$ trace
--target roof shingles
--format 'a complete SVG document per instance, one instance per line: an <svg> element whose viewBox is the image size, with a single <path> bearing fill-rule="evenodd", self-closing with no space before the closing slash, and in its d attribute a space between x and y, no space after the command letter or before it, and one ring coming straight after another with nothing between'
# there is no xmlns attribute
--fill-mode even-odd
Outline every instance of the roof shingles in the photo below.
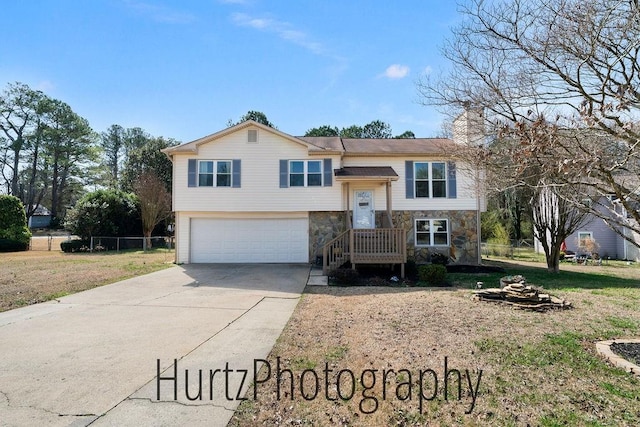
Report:
<svg viewBox="0 0 640 427"><path fill-rule="evenodd" d="M353 166L349 167L344 167L340 169L335 170L335 177L388 177L393 178L398 176L394 169L388 166L370 166L356 167Z"/></svg>

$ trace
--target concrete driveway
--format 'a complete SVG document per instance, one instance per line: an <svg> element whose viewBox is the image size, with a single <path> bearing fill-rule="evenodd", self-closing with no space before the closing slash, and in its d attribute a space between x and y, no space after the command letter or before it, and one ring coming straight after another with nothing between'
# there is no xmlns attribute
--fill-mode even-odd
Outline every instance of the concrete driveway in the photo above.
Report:
<svg viewBox="0 0 640 427"><path fill-rule="evenodd" d="M72 295L54 301L0 313L0 425L104 426L191 425L226 425L248 385L253 381L254 359L265 359L292 313L307 282L309 267L305 265L192 265L176 267ZM199 384L199 371L202 371L202 388ZM244 382L242 370L248 371Z"/></svg>

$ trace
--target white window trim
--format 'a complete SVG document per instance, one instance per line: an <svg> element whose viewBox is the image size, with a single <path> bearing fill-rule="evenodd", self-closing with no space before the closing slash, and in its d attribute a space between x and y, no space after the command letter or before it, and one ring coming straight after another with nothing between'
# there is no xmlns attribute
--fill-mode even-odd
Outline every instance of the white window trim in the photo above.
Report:
<svg viewBox="0 0 640 427"><path fill-rule="evenodd" d="M588 239L593 240L593 232L589 231L580 231L577 233L578 245L580 245L581 240L586 240ZM588 235L588 237L585 237L581 238L581 235Z"/></svg>
<svg viewBox="0 0 640 427"><path fill-rule="evenodd" d="M449 247L451 239L450 238L451 229L450 228L450 223L449 219L443 218L416 218L414 221L414 245L418 247ZM447 228L447 240L446 244L433 244L434 240L434 233L432 223L434 221L445 221ZM427 221L431 222L430 226L429 237L430 244L427 245L418 243L418 234L427 234L424 232L419 232L417 225L419 221Z"/></svg>
<svg viewBox="0 0 640 427"><path fill-rule="evenodd" d="M197 173L196 178L197 187L208 188L231 188L233 185L233 161L224 159L215 160L211 159L202 159L197 161L196 169ZM203 162L213 162L213 185L210 186L206 185L200 185L200 178L201 174L200 169L200 164ZM217 186L217 178L218 174L217 169L219 162L225 162L229 163L229 173L223 175L229 175L229 186Z"/></svg>
<svg viewBox="0 0 640 427"><path fill-rule="evenodd" d="M320 160L289 160L288 167L288 186L292 188L313 187L322 187L324 184L324 177L323 162ZM304 186L299 186L291 185L291 175L295 173L292 172L291 164L294 162L303 162L303 172L296 172L295 175L300 175L301 173L304 177ZM313 172L313 174L320 174L320 184L311 186L308 185L308 174L309 176L308 167L308 162L318 162L320 165L320 172Z"/></svg>
<svg viewBox="0 0 640 427"><path fill-rule="evenodd" d="M442 199L447 198L448 188L448 167L446 162L438 161L415 161L413 165L414 198L419 199ZM444 178L440 179L434 180L433 176L433 164L444 164ZM425 162L428 166L428 179L417 179L417 165L420 164L425 164ZM428 182L428 187L429 193L428 197L422 196L418 196L417 191L417 182L424 182ZM435 182L444 182L445 187L444 196L434 197L433 184Z"/></svg>

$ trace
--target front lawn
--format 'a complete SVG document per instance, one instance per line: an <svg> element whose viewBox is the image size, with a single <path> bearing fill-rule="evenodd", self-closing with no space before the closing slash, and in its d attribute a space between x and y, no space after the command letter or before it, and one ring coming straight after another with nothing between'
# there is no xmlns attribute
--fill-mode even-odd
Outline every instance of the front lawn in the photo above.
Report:
<svg viewBox="0 0 640 427"><path fill-rule="evenodd" d="M560 426L640 426L640 379L613 367L599 357L594 345L597 340L640 337L640 268L622 263L603 267L562 265L560 275L547 274L544 264L520 264L505 261L499 263L507 273L449 275L454 288L338 287L308 287L295 312L268 358L271 373L265 369L259 374L255 400L251 389L233 417L231 425L348 425L352 426L391 425L403 426L426 425L518 426L523 425ZM498 278L505 275L523 274L531 284L542 286L573 303L574 309L538 313L471 299L471 290L479 280L487 286L498 286ZM276 380L278 368L281 374L280 390Z"/></svg>
<svg viewBox="0 0 640 427"><path fill-rule="evenodd" d="M58 250L48 251L31 251L0 254L0 312L22 306L50 300L73 293L159 270L171 266L174 259L174 250L155 249L145 253L141 251L129 251L117 253L96 253L66 254Z"/></svg>

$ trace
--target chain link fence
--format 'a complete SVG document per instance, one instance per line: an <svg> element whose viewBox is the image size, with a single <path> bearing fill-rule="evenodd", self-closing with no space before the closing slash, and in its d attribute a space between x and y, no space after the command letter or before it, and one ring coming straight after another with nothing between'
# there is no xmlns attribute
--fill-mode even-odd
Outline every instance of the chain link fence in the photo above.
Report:
<svg viewBox="0 0 640 427"><path fill-rule="evenodd" d="M144 237L120 237L98 236L92 236L90 240L88 248L90 252L111 251L119 252L123 250L140 249L144 251L160 248L167 249L175 249L175 240L174 236L153 236L148 238Z"/></svg>
<svg viewBox="0 0 640 427"><path fill-rule="evenodd" d="M152 236L151 238L139 237L123 237L95 236L86 241L82 242L82 247L78 247L78 251L83 252L121 251L135 249L140 249L145 251L159 248L171 250L175 249L175 236ZM79 240L79 238L70 234L50 234L48 235L39 235L31 237L29 250L36 251L61 251L61 243Z"/></svg>
<svg viewBox="0 0 640 427"><path fill-rule="evenodd" d="M30 243L29 250L36 251L59 251L61 243L66 241L73 240L71 234L64 235L58 234L54 235L50 234L45 236L39 235L31 237Z"/></svg>
<svg viewBox="0 0 640 427"><path fill-rule="evenodd" d="M509 245L486 242L481 242L481 253L484 258L496 257L519 258L524 258L535 257L535 251L532 243L526 240L522 240L518 241L512 241Z"/></svg>

